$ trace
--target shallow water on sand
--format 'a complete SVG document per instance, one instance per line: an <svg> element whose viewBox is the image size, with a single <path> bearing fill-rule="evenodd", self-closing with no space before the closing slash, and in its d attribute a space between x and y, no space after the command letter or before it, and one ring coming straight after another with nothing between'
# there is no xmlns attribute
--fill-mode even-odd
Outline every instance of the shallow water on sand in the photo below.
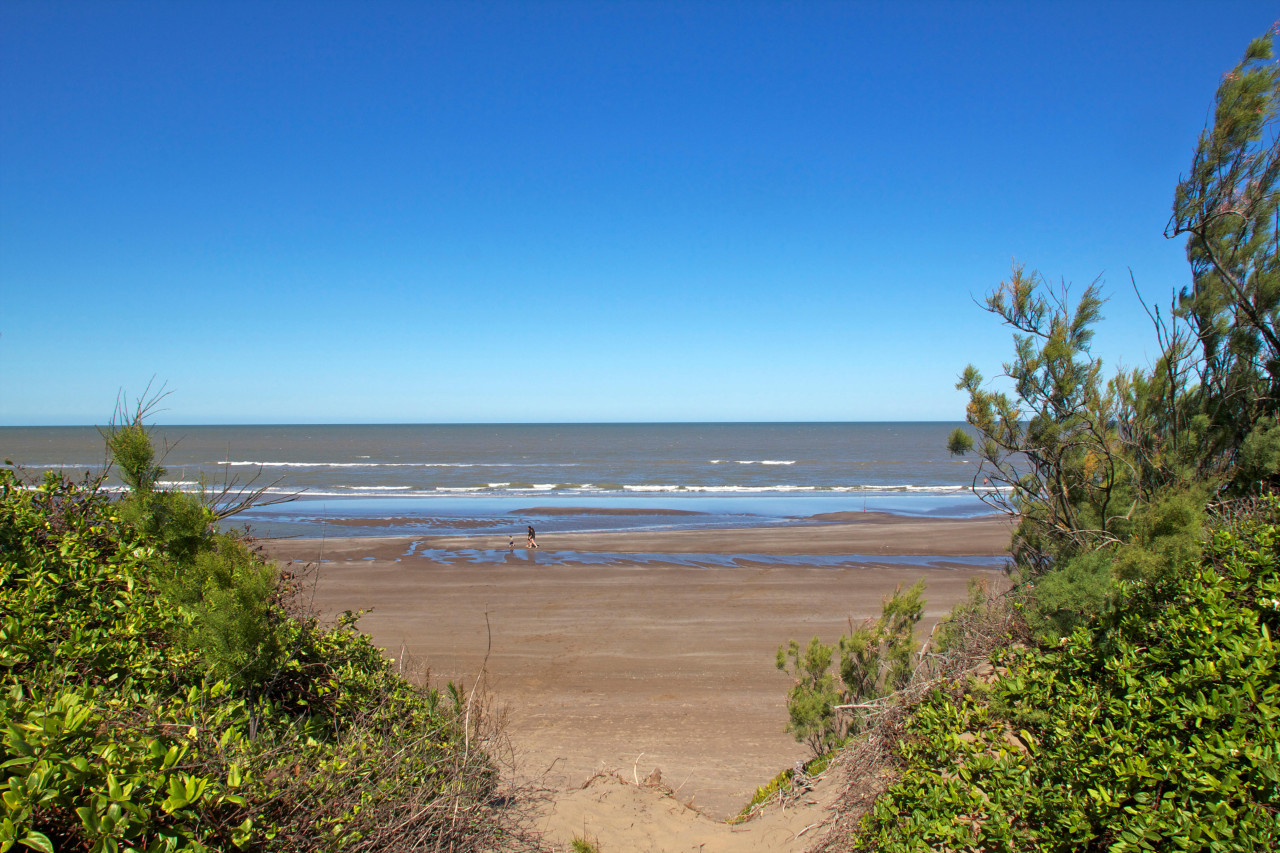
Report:
<svg viewBox="0 0 1280 853"><path fill-rule="evenodd" d="M993 510L971 493L905 495L873 493L855 495L806 495L761 493L748 496L677 495L539 496L535 501L523 496L384 498L309 498L247 511L233 518L235 525L248 524L257 535L267 537L429 536L466 534L509 535L522 540L527 525L547 533L682 530L791 526L812 523L810 517L832 513L880 512L919 517L970 518L989 514Z"/></svg>

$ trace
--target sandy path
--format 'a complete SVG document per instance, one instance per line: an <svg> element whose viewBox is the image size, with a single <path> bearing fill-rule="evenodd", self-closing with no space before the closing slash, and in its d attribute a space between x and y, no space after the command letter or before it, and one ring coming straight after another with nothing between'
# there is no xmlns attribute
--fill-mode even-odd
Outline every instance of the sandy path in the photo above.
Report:
<svg viewBox="0 0 1280 853"><path fill-rule="evenodd" d="M839 568L801 566L711 567L618 564L602 567L560 563L551 545L582 551L666 553L729 553L998 554L1009 539L1004 521L869 519L802 528L540 536L544 550L533 556L520 549L487 566L444 562L408 554L412 539L332 539L300 540L273 543L270 550L281 559L323 559L314 593L315 606L330 617L348 609L371 609L360 625L395 657L404 651L427 660L435 676L474 684L488 650L488 683L496 698L510 707L510 732L524 773L569 790L582 785L595 771L612 770L642 780L656 767L679 798L720 819L739 811L756 787L807 754L784 730L787 676L774 668L776 647L792 638L804 641L816 634L831 642L854 621L877 614L882 599L898 585L926 578L925 632L963 596L970 577L1001 577L990 569L868 565ZM483 536L458 541L433 539L428 546L484 548Z"/></svg>

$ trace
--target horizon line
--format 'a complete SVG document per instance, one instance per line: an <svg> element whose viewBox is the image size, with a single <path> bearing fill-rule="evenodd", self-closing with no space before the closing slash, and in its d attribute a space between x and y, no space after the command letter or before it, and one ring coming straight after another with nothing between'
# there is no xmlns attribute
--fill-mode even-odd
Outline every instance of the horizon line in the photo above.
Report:
<svg viewBox="0 0 1280 853"><path fill-rule="evenodd" d="M147 425L152 428L200 427L301 427L456 426L650 426L711 425L801 425L967 423L962 419L898 419L835 420L671 420L533 421L332 421L305 421L283 422L252 421L240 422L155 422ZM83 423L28 423L0 424L0 429L86 428L100 428L110 425L106 423Z"/></svg>

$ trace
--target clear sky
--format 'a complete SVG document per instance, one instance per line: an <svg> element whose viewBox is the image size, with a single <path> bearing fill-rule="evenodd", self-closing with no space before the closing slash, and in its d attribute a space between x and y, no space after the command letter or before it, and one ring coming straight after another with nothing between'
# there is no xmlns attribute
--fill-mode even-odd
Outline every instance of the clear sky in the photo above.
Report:
<svg viewBox="0 0 1280 853"><path fill-rule="evenodd" d="M807 420L961 420L965 401L953 382L968 361L993 376L1011 353L1010 333L975 304L1019 261L1080 289L1102 275L1110 298L1095 348L1109 364L1146 365L1154 338L1128 277L1158 304L1189 280L1181 242L1163 238L1175 184L1188 165L1219 78L1280 15L1276 3L1186 2L722 2L0 2L0 425L103 423L121 390L136 396L153 376L172 390L162 423Z"/></svg>

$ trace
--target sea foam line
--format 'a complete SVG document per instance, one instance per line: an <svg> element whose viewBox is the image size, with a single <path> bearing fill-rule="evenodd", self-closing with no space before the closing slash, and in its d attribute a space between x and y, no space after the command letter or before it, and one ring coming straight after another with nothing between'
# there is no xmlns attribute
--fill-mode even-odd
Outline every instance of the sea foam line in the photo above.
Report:
<svg viewBox="0 0 1280 853"><path fill-rule="evenodd" d="M514 462L484 463L379 462L297 462L240 460L222 460L206 464L243 467L352 468L374 468L381 467L404 468L470 468L474 467L513 468L539 468L578 467L583 463L518 463Z"/></svg>
<svg viewBox="0 0 1280 853"><path fill-rule="evenodd" d="M524 485L424 486L362 486L340 485L318 487L326 490L305 489L305 495L331 494L335 496L350 495L353 490L371 493L412 491L417 495L426 495L465 492L479 492L515 494L557 491L567 493L589 492L602 494L621 493L736 493L740 494L801 492L810 493L927 494L947 495L968 493L973 490L968 486L938 485L934 486L880 485L822 486L818 485L774 484L756 486L728 485L648 484L622 484L605 488L588 484L541 483ZM295 493L300 490L295 487L273 487L267 491L274 493ZM1004 488L989 487L977 490L983 494L1008 491Z"/></svg>
<svg viewBox="0 0 1280 853"><path fill-rule="evenodd" d="M736 464L745 465L787 466L796 464L796 460L733 460ZM730 460L722 459L712 459L707 462L713 465L724 464Z"/></svg>
<svg viewBox="0 0 1280 853"><path fill-rule="evenodd" d="M337 487L354 491L392 491L411 490L414 486L404 485L368 486L342 485Z"/></svg>

